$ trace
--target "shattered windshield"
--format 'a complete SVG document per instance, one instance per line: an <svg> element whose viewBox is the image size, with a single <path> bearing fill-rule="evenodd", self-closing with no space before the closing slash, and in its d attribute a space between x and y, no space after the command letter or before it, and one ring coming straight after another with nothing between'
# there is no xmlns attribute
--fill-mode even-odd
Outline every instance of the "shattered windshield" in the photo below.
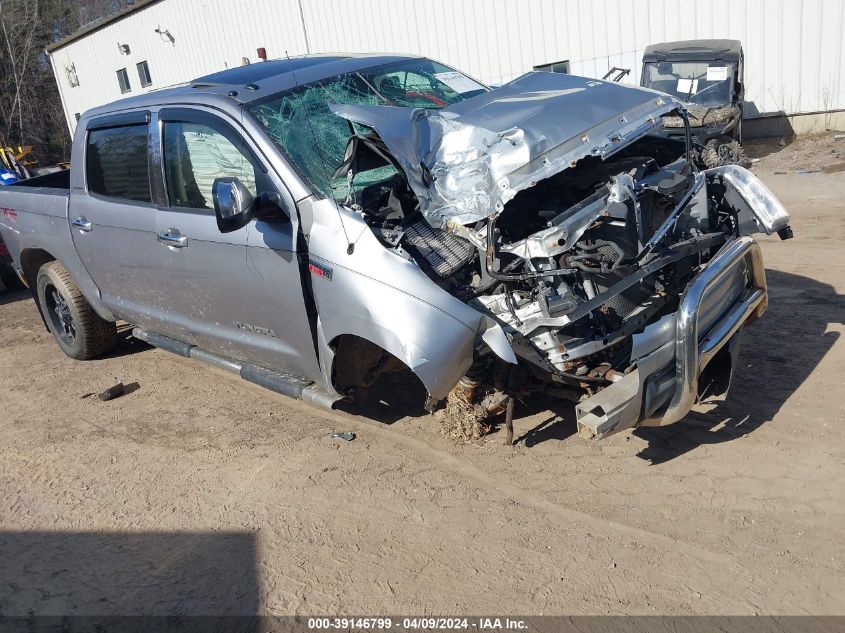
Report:
<svg viewBox="0 0 845 633"><path fill-rule="evenodd" d="M249 111L312 187L327 196L339 201L346 198L348 191L346 179L332 176L343 161L347 142L351 134L363 132L367 129L337 116L330 111L328 103L383 105L419 108L443 108L486 91L486 87L459 72L439 63L424 58L396 62L334 77L274 95L248 107ZM381 167L355 175L355 190L387 179L397 173L393 167Z"/></svg>
<svg viewBox="0 0 845 633"><path fill-rule="evenodd" d="M728 105L731 101L735 65L722 62L660 62L645 64L643 80L643 86L666 93L689 103L709 106Z"/></svg>

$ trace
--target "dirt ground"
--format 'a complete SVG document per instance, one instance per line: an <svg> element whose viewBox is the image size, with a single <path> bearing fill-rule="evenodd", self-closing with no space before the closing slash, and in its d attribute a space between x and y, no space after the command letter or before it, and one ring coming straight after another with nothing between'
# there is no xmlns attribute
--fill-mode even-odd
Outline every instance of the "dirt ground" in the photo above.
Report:
<svg viewBox="0 0 845 633"><path fill-rule="evenodd" d="M818 172L845 172L845 139L836 139L837 132L827 131L820 134L789 138L766 138L751 140L744 143L748 157L752 160L755 171L763 173L770 172L777 175L784 175L792 173L803 175Z"/></svg>
<svg viewBox="0 0 845 633"><path fill-rule="evenodd" d="M635 430L592 444L577 438L571 407L535 401L516 408L516 448L502 446L502 432L460 447L440 435L436 419L406 405L392 388L371 415L321 411L252 386L218 370L127 340L111 358L81 364L64 357L42 326L27 293L0 293L0 614L334 614L471 613L552 614L845 614L845 443L843 406L845 286L845 174L774 175L789 147L755 168L793 214L794 241L762 237L770 287L770 308L764 319L746 331L742 364L727 402L693 411L682 423L663 429ZM107 403L82 395L110 386L116 378L139 386L132 393ZM351 442L330 437L336 429L358 434Z"/></svg>

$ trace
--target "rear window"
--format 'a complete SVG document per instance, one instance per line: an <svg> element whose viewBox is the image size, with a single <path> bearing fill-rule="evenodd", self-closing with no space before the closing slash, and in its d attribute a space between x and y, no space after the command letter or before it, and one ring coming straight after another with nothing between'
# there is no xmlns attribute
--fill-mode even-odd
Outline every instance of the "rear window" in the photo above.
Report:
<svg viewBox="0 0 845 633"><path fill-rule="evenodd" d="M151 203L148 158L148 137L147 124L93 130L89 132L86 153L86 177L89 192L113 198Z"/></svg>

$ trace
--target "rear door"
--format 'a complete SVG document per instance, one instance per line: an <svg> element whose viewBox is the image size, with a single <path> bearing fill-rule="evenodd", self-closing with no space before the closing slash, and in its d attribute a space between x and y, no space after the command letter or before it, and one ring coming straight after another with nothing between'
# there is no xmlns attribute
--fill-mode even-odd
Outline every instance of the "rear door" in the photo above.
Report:
<svg viewBox="0 0 845 633"><path fill-rule="evenodd" d="M158 249L156 264L169 285L168 302L180 339L224 355L261 366L313 378L320 376L312 325L305 304L296 249L297 219L294 203L285 186L238 122L216 111L196 106L160 109L154 133L161 136L161 165L167 205L159 208L157 217ZM264 192L280 193L289 218L282 222L253 221L238 231L220 233L213 210L212 185L217 177L238 177L255 197Z"/></svg>
<svg viewBox="0 0 845 633"><path fill-rule="evenodd" d="M150 188L149 131L150 111L138 111L94 119L89 122L84 138L84 180L74 182L69 203L69 217L74 244L83 264L100 290L103 300L117 316L138 325L159 331L166 319L167 306L161 304L161 281L153 272L149 259L159 251L156 236L156 208L153 204Z"/></svg>

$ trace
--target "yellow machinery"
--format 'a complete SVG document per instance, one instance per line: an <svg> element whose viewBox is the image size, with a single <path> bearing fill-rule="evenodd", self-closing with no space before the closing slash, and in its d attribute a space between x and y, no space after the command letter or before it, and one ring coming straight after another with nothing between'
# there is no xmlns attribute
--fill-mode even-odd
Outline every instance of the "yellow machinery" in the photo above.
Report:
<svg viewBox="0 0 845 633"><path fill-rule="evenodd" d="M26 159L32 152L32 146L16 146L18 147L6 146L5 143L0 148L0 167L4 167L10 171L16 173L20 179L28 178L32 169L37 165L37 161L32 159Z"/></svg>

